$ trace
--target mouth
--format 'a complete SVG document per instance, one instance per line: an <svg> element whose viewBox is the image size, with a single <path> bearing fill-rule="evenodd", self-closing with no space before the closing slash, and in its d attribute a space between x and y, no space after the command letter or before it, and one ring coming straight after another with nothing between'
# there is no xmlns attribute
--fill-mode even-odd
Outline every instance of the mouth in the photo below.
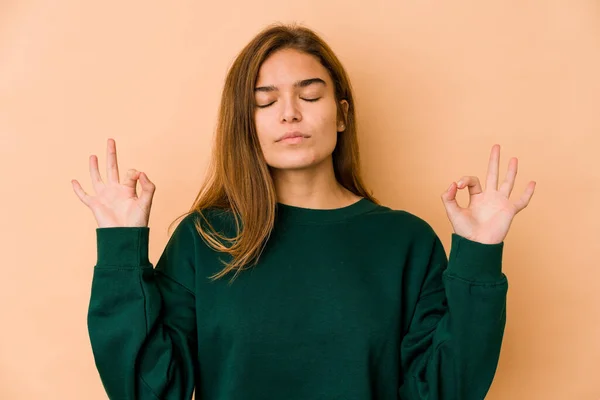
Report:
<svg viewBox="0 0 600 400"><path fill-rule="evenodd" d="M292 144L297 144L307 140L307 138L302 136L297 136L295 137L291 137L280 140L279 143Z"/></svg>
<svg viewBox="0 0 600 400"><path fill-rule="evenodd" d="M277 142L290 143L299 143L310 137L310 135L307 135L300 132L288 132L277 140Z"/></svg>

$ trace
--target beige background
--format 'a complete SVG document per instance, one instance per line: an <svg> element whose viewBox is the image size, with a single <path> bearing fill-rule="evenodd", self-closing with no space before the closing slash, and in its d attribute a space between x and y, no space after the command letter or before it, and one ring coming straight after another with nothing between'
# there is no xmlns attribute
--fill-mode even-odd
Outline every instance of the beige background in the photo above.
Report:
<svg viewBox="0 0 600 400"><path fill-rule="evenodd" d="M538 182L530 207L516 217L506 242L504 270L509 278L508 319L498 372L487 399L600 399L600 209L599 135L600 131L600 3L596 0L544 1L409 1L307 0L294 2L266 1L200 2L38 0L0 1L0 200L2 275L0 282L0 399L106 399L93 360L87 332L86 317L93 266L96 260L94 217L73 193L70 179L78 179L89 192L88 155L97 154L104 177L106 138L116 138L121 171L134 167L146 172L157 186L151 218L151 261L155 263L168 238L167 225L192 203L204 175L224 76L236 53L265 25L275 21L304 23L322 35L345 64L356 92L365 178L377 197L387 205L412 211L432 224L449 250L451 228L438 195L463 174L484 176L491 145L501 143L502 178L510 157L517 156L521 164L514 195L518 197L530 179Z"/></svg>

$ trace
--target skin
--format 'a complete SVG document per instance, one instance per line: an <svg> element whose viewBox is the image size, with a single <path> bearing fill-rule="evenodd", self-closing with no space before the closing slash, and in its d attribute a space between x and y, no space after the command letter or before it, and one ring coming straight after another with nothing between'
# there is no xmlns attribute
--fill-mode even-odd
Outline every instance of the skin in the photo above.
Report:
<svg viewBox="0 0 600 400"><path fill-rule="evenodd" d="M492 148L489 160L485 190L481 186L478 176L463 176L457 183L452 182L449 188L441 196L448 217L453 227L455 233L473 241L485 244L497 244L502 242L506 237L514 217L521 211L527 207L534 193L536 182L530 181L518 201L512 202L509 198L514 187L518 166L518 158L511 158L506 176L502 184L498 188L500 145L495 144ZM462 208L456 202L457 191L467 189L469 192L469 206Z"/></svg>
<svg viewBox="0 0 600 400"><path fill-rule="evenodd" d="M344 134L348 102L341 100L343 115L337 113L333 84L327 71L314 57L294 50L286 49L274 53L261 66L255 92L255 119L260 145L273 177L279 202L304 208L327 209L345 207L361 199L342 187L335 179L332 158L338 134ZM504 241L515 216L529 205L537 182L530 181L520 198L514 202L510 200L518 169L518 158L511 158L504 181L498 187L499 171L500 145L496 144L491 149L485 188L481 184L478 177L466 175L440 195L448 217L456 234L483 244L497 244ZM153 197L156 187L143 172L133 169L128 170L124 180L120 182L115 140L108 138L107 146L106 182L99 174L97 156L89 156L90 176L95 195L87 194L76 179L72 181L73 190L80 200L91 209L100 227L132 227L147 226ZM297 142L279 140L285 133L298 131L308 136ZM469 205L462 208L455 199L458 190L469 190ZM136 188L138 180L142 189L139 195Z"/></svg>
<svg viewBox="0 0 600 400"><path fill-rule="evenodd" d="M255 93L255 119L260 144L267 163L271 168L279 202L301 207L326 209L346 206L360 199L339 185L335 179L331 154L336 144L337 132L343 132L348 104L344 99L340 102L344 109L343 120L337 114L332 81L324 67L312 56L288 48L275 53L264 62L260 68ZM498 189L500 146L496 144L492 147L485 191L476 176L463 176L458 183L453 182L441 196L448 217L456 233L471 240L486 244L496 244L504 241L515 215L529 205L536 183L531 180L518 202L511 202L509 198L517 175L518 159L512 158L504 181ZM296 143L277 141L288 131L297 131L311 136ZM470 201L467 207L460 207L456 201L457 191L469 189ZM298 86L294 83L315 78L323 81ZM320 99L315 102L307 101L311 99Z"/></svg>
<svg viewBox="0 0 600 400"><path fill-rule="evenodd" d="M335 179L332 157L332 153L336 145L338 132L343 135L348 104L347 100L340 100L345 115L338 115L336 105L333 83L327 71L315 57L292 49L285 49L274 53L261 65L255 90L255 118L258 137L265 159L271 170L279 202L300 207L322 209L345 207L361 199L341 186ZM279 140L285 133L297 131L310 136L297 143ZM302 81L306 83L298 85L294 84ZM313 102L307 100L319 99Z"/></svg>

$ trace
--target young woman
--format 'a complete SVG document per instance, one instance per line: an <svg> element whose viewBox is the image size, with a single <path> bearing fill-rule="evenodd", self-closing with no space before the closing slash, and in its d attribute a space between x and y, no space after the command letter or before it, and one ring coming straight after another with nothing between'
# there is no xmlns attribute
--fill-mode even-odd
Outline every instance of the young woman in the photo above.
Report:
<svg viewBox="0 0 600 400"><path fill-rule="evenodd" d="M115 141L107 140L107 182L101 180L96 156L90 156L90 172L96 196L87 195L77 181L72 181L75 193L92 211L98 223L97 234L98 257L94 272L87 323L95 361L107 394L114 399L190 399L194 390L201 399L243 400L286 399L483 399L491 384L497 365L505 324L507 280L501 269L504 240L514 216L528 205L536 184L532 181L516 204L508 200L517 174L517 159L511 159L505 180L498 188L499 146L493 146L484 190L476 176L464 176L440 195L454 230L449 260L438 237L429 224L409 212L380 205L366 190L360 175L354 101L348 75L328 45L310 29L297 26L274 25L266 28L242 50L228 73L221 102L212 168L206 183L169 240L154 269L148 258L149 216L155 186L143 172L131 169L120 183ZM464 209L455 202L457 190L469 188L470 204ZM135 193L138 179L142 193Z"/></svg>

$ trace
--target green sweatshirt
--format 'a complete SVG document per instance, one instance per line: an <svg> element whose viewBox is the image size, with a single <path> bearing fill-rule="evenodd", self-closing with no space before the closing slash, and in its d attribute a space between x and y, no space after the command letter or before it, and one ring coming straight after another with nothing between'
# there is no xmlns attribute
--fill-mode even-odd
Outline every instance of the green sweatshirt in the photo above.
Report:
<svg viewBox="0 0 600 400"><path fill-rule="evenodd" d="M484 399L495 374L505 326L507 279L501 271L503 243L491 245L476 243L453 233L449 260L439 238L428 223L409 212L391 209L363 199L349 206L332 210L317 210L278 204L275 227L256 266L241 272L231 285L229 281L234 272L214 282L207 278L223 268L221 260L230 261L229 255L212 250L193 227L199 213L188 214L175 229L154 269L148 258L149 228L96 228L98 251L89 303L88 326L95 362L104 386L111 399L190 399L194 390L200 400L293 400ZM233 219L222 211L210 210L203 212L217 229L229 235L235 233Z"/></svg>

